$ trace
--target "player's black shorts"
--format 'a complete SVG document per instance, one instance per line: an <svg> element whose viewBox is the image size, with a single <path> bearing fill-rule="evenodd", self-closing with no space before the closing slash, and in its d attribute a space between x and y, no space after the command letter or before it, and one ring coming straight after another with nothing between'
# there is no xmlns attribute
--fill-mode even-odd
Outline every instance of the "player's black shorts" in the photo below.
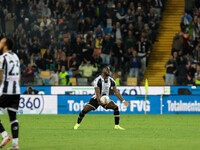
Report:
<svg viewBox="0 0 200 150"><path fill-rule="evenodd" d="M97 109L99 106L98 102L96 98L91 98L89 102L88 101L88 105L89 105L95 109Z"/></svg>
<svg viewBox="0 0 200 150"><path fill-rule="evenodd" d="M20 99L20 95L19 94L17 95L6 95L4 94L0 96L0 108L7 108L9 110L13 111L17 111L19 106Z"/></svg>

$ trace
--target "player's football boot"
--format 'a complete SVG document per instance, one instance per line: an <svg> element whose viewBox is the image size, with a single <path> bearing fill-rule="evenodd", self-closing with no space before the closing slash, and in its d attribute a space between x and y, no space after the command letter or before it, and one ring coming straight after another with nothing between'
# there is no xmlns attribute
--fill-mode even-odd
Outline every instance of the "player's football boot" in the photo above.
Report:
<svg viewBox="0 0 200 150"><path fill-rule="evenodd" d="M6 149L8 150L19 150L19 146L17 145L18 146L13 146Z"/></svg>
<svg viewBox="0 0 200 150"><path fill-rule="evenodd" d="M116 125L115 124L114 129L119 130L126 130L118 125Z"/></svg>
<svg viewBox="0 0 200 150"><path fill-rule="evenodd" d="M6 137L2 139L2 141L0 145L0 148L2 148L11 140L11 136L9 135L6 136Z"/></svg>
<svg viewBox="0 0 200 150"><path fill-rule="evenodd" d="M80 124L76 123L75 127L74 125L74 130L77 130L79 128Z"/></svg>

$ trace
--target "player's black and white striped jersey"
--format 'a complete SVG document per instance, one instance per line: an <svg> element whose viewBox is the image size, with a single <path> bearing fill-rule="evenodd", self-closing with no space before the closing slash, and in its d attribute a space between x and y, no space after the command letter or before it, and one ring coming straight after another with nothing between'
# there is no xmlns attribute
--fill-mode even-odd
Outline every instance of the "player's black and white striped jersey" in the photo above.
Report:
<svg viewBox="0 0 200 150"><path fill-rule="evenodd" d="M6 52L2 55L0 57L0 69L3 70L3 77L2 82L0 86L0 95L5 94L11 95L14 94L20 94L20 87L19 83L20 77L19 73L20 69L20 64L19 59L17 55L11 51L7 51L9 52Z"/></svg>
<svg viewBox="0 0 200 150"><path fill-rule="evenodd" d="M110 89L114 87L116 87L116 85L115 81L112 77L108 76L107 79L104 79L101 75L97 77L94 81L94 88L98 87L99 89L100 87L100 95L103 96L101 95L105 95L109 96ZM96 92L95 95L91 98L96 98Z"/></svg>

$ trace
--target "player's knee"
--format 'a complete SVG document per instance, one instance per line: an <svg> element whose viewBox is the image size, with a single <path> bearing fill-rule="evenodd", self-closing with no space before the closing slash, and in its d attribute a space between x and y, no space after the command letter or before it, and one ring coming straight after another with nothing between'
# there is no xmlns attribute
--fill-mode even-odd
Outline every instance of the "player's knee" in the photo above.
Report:
<svg viewBox="0 0 200 150"><path fill-rule="evenodd" d="M84 116L87 112L87 110L82 110L82 112L81 112Z"/></svg>
<svg viewBox="0 0 200 150"><path fill-rule="evenodd" d="M10 111L7 113L9 114L10 122L12 122L18 119L16 117L16 112Z"/></svg>
<svg viewBox="0 0 200 150"><path fill-rule="evenodd" d="M85 115L84 111L83 113L82 111L79 115L80 117L84 117Z"/></svg>

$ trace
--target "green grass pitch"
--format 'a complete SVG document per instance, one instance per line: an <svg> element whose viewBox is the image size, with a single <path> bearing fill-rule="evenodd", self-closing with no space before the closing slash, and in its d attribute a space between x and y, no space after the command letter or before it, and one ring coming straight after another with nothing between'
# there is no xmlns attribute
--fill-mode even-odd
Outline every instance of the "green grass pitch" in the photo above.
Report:
<svg viewBox="0 0 200 150"><path fill-rule="evenodd" d="M113 115L95 115L88 114L85 117L78 131L72 129L77 119L78 115L19 115L18 118L20 126L20 134L19 145L21 150L200 150L200 115L121 115L120 125L127 129L124 131L114 130L114 119ZM6 129L10 134L10 127L7 115L0 115L1 119ZM5 149L13 143L9 142Z"/></svg>

